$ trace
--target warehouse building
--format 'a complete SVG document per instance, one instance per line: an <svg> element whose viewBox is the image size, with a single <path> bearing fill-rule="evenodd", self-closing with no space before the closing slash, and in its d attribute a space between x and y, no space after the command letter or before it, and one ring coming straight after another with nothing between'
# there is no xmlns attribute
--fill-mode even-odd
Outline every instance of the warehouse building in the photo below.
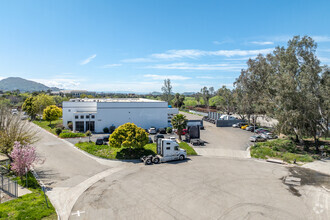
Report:
<svg viewBox="0 0 330 220"><path fill-rule="evenodd" d="M162 128L169 126L169 118L178 113L178 109L168 108L168 103L163 101L153 100L138 98L127 98L95 99L82 99L78 98L63 102L63 125L67 128L68 123L72 122L73 126L73 131L85 132L85 131L90 130L97 133L101 133L105 127L109 127L113 125L117 127L128 122L133 123L142 128L147 129L151 127Z"/></svg>

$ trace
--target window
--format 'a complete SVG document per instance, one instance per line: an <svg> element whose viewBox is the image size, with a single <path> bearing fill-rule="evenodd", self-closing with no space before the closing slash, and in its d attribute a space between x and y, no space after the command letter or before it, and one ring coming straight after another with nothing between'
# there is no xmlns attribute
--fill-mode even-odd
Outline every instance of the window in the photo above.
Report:
<svg viewBox="0 0 330 220"><path fill-rule="evenodd" d="M170 147L166 147L166 150L170 150Z"/></svg>
<svg viewBox="0 0 330 220"><path fill-rule="evenodd" d="M89 119L89 115L86 115L86 119Z"/></svg>
<svg viewBox="0 0 330 220"><path fill-rule="evenodd" d="M78 119L78 116L76 114L75 119Z"/></svg>
<svg viewBox="0 0 330 220"><path fill-rule="evenodd" d="M172 144L168 142L165 144L169 145Z"/></svg>
<svg viewBox="0 0 330 220"><path fill-rule="evenodd" d="M95 130L95 122L93 121L88 122L90 121L86 121L86 131L89 130L92 132L96 131Z"/></svg>
<svg viewBox="0 0 330 220"><path fill-rule="evenodd" d="M179 148L180 147L176 146L175 145L174 150L178 151L176 150L179 150Z"/></svg>
<svg viewBox="0 0 330 220"><path fill-rule="evenodd" d="M91 118L94 119L95 117L95 115L91 115Z"/></svg>
<svg viewBox="0 0 330 220"><path fill-rule="evenodd" d="M71 109L68 109L68 112L71 112Z"/></svg>
<svg viewBox="0 0 330 220"><path fill-rule="evenodd" d="M82 115L81 114L80 119L84 119L84 116Z"/></svg>
<svg viewBox="0 0 330 220"><path fill-rule="evenodd" d="M76 131L80 132L84 132L84 122L82 121L78 121L74 124L76 124L76 129L75 127Z"/></svg>

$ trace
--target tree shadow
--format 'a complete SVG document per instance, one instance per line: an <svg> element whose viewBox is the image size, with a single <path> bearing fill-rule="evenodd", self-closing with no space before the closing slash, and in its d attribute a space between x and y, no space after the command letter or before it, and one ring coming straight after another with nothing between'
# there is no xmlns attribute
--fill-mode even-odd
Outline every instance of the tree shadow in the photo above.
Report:
<svg viewBox="0 0 330 220"><path fill-rule="evenodd" d="M116 157L116 159L139 159L143 156L151 155L155 155L155 152L149 149L139 148L122 148L121 150L117 152Z"/></svg>

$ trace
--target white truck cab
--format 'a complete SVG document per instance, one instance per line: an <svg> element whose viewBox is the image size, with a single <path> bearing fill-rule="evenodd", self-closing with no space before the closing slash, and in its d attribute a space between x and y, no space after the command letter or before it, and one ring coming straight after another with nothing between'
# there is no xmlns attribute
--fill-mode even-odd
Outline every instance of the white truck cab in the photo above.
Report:
<svg viewBox="0 0 330 220"><path fill-rule="evenodd" d="M157 153L156 157L151 155L142 157L141 159L146 165L150 165L152 162L156 164L162 162L164 162L176 160L182 160L186 159L187 155L186 151L185 150L180 148L178 143L174 140L168 139L158 139L157 144Z"/></svg>

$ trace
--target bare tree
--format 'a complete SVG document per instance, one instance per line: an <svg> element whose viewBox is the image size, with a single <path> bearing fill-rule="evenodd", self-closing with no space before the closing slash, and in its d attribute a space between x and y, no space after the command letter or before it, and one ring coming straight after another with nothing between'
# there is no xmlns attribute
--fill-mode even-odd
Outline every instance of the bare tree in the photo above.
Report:
<svg viewBox="0 0 330 220"><path fill-rule="evenodd" d="M172 96L172 87L170 79L165 79L164 82L164 84L162 88L161 89L163 92L163 100L168 102L168 104L170 104L173 97Z"/></svg>

